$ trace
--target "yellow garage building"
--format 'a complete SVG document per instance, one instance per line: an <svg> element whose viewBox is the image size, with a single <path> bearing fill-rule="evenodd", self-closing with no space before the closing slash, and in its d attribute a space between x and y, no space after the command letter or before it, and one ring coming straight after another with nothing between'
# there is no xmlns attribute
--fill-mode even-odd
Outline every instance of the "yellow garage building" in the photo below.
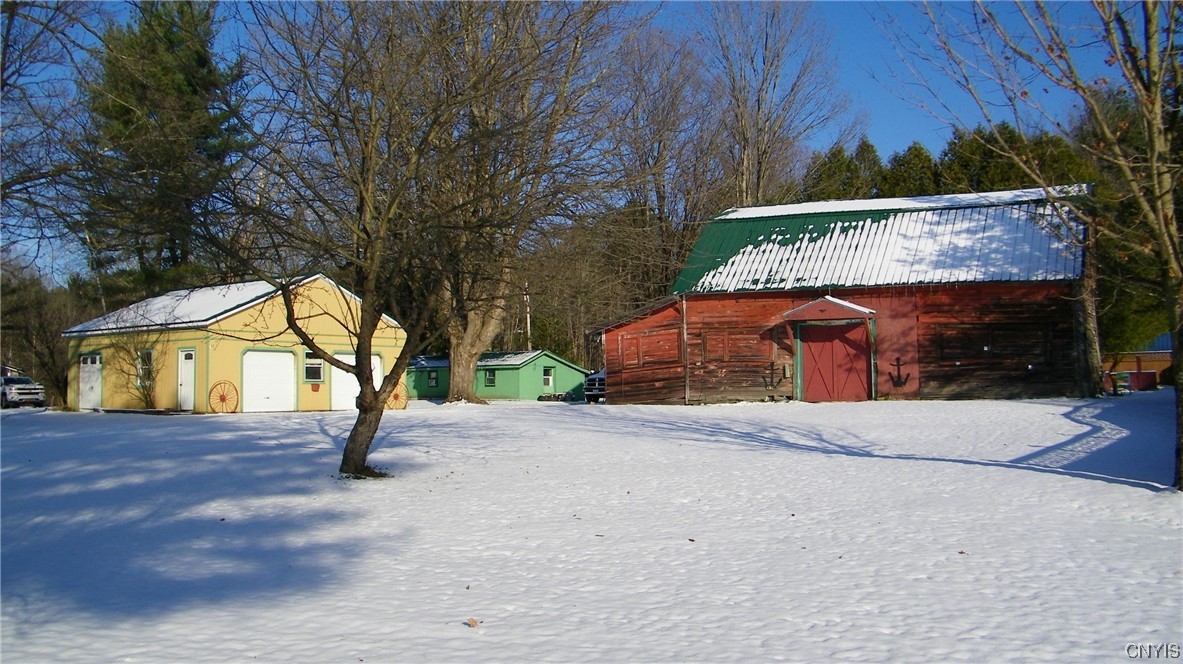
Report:
<svg viewBox="0 0 1183 664"><path fill-rule="evenodd" d="M69 407L77 409L155 409L203 413L354 410L358 387L355 377L313 357L288 326L281 292L263 280L168 292L65 330L73 362L69 379ZM360 303L354 294L319 273L304 279L292 287L298 322L320 346L351 365L355 362L356 336L349 331L356 328ZM395 362L406 336L396 321L384 315L373 340L372 362L376 384ZM406 392L402 383L386 405L391 408L406 407Z"/></svg>

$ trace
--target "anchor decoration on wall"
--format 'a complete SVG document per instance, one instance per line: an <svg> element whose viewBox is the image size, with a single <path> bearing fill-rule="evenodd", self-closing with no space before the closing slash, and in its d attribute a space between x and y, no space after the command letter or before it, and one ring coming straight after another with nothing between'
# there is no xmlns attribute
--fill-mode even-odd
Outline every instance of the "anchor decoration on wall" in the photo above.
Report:
<svg viewBox="0 0 1183 664"><path fill-rule="evenodd" d="M766 389L771 390L776 389L785 378L783 375L778 376L775 362L769 362L769 376L762 378Z"/></svg>
<svg viewBox="0 0 1183 664"><path fill-rule="evenodd" d="M899 356L897 356L896 361L890 365L896 368L896 373L889 372L889 377L893 386L897 388L904 387L908 382L911 376L909 372L905 377L902 372L902 368L904 364Z"/></svg>

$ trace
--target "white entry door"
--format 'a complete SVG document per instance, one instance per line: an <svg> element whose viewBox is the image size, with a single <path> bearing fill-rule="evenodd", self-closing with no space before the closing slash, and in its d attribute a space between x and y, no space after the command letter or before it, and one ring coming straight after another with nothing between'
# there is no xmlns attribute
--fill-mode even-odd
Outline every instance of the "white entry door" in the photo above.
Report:
<svg viewBox="0 0 1183 664"><path fill-rule="evenodd" d="M355 376L333 367L331 373L331 410L357 410L356 400L360 390ZM371 355L371 363L375 388L379 387L384 376L382 359L380 355ZM355 361L355 354L334 354L335 359L351 364Z"/></svg>
<svg viewBox="0 0 1183 664"><path fill-rule="evenodd" d="M102 357L98 355L82 355L80 359L79 376L79 410L102 408Z"/></svg>
<svg viewBox="0 0 1183 664"><path fill-rule="evenodd" d="M243 355L243 371L242 412L265 412L294 411L296 407L296 383L295 356L289 352L249 351Z"/></svg>
<svg viewBox="0 0 1183 664"><path fill-rule="evenodd" d="M178 410L185 411L190 411L194 409L195 349L183 349L178 351L178 384L177 388L178 398Z"/></svg>

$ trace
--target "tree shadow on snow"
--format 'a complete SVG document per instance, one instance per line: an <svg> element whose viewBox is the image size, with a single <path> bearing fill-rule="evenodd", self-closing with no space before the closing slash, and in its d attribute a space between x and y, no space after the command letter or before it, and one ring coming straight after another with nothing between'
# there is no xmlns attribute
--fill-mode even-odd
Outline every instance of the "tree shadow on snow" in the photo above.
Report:
<svg viewBox="0 0 1183 664"><path fill-rule="evenodd" d="M113 619L150 615L224 602L269 601L285 594L308 592L337 582L363 552L374 546L395 548L410 532L376 541L324 533L357 517L348 506L350 484L334 474L352 419L320 425L315 416L204 416L150 417L137 415L30 413L28 417L4 418L1 501L3 565L0 569L5 619L20 618L8 627L18 633L20 623L56 620L61 612L82 611Z"/></svg>
<svg viewBox="0 0 1183 664"><path fill-rule="evenodd" d="M1173 389L1168 388L1149 393L1134 393L1124 397L1088 400L1077 405L1065 415L1067 419L1087 429L1058 444L1036 450L1012 460L1012 464L1055 471L1070 475L1100 479L1157 490L1170 487L1174 461L1174 428Z"/></svg>
<svg viewBox="0 0 1183 664"><path fill-rule="evenodd" d="M882 445L848 430L831 427L796 426L782 422L771 425L765 422L736 420L726 423L716 420L709 423L646 417L640 425L687 442L718 445L721 439L729 444L760 449L776 448L803 452L867 458L949 463L1023 470L1102 481L1155 491L1170 490L1174 450L1173 393L1167 388L1156 393L1136 394L1122 399L1096 399L1081 401L1064 415L1064 419L1087 428L1064 441L1045 447L1035 446L1032 452L1013 459L988 459L894 453ZM612 426L612 419L593 409L582 409L576 417L586 415L595 429L603 430ZM633 418L620 433L635 431L638 420Z"/></svg>

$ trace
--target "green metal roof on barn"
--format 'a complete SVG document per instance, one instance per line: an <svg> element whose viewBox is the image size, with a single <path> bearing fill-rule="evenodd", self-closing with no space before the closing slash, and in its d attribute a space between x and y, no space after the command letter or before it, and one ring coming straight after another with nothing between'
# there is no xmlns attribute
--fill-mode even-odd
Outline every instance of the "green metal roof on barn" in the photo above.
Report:
<svg viewBox="0 0 1183 664"><path fill-rule="evenodd" d="M949 283L1072 280L1081 275L1081 251L1055 231L1064 225L1043 188L975 194L825 202L731 209L707 223L671 291L675 293L735 292ZM1083 193L1084 187L1074 185L1055 192L1061 197Z"/></svg>

